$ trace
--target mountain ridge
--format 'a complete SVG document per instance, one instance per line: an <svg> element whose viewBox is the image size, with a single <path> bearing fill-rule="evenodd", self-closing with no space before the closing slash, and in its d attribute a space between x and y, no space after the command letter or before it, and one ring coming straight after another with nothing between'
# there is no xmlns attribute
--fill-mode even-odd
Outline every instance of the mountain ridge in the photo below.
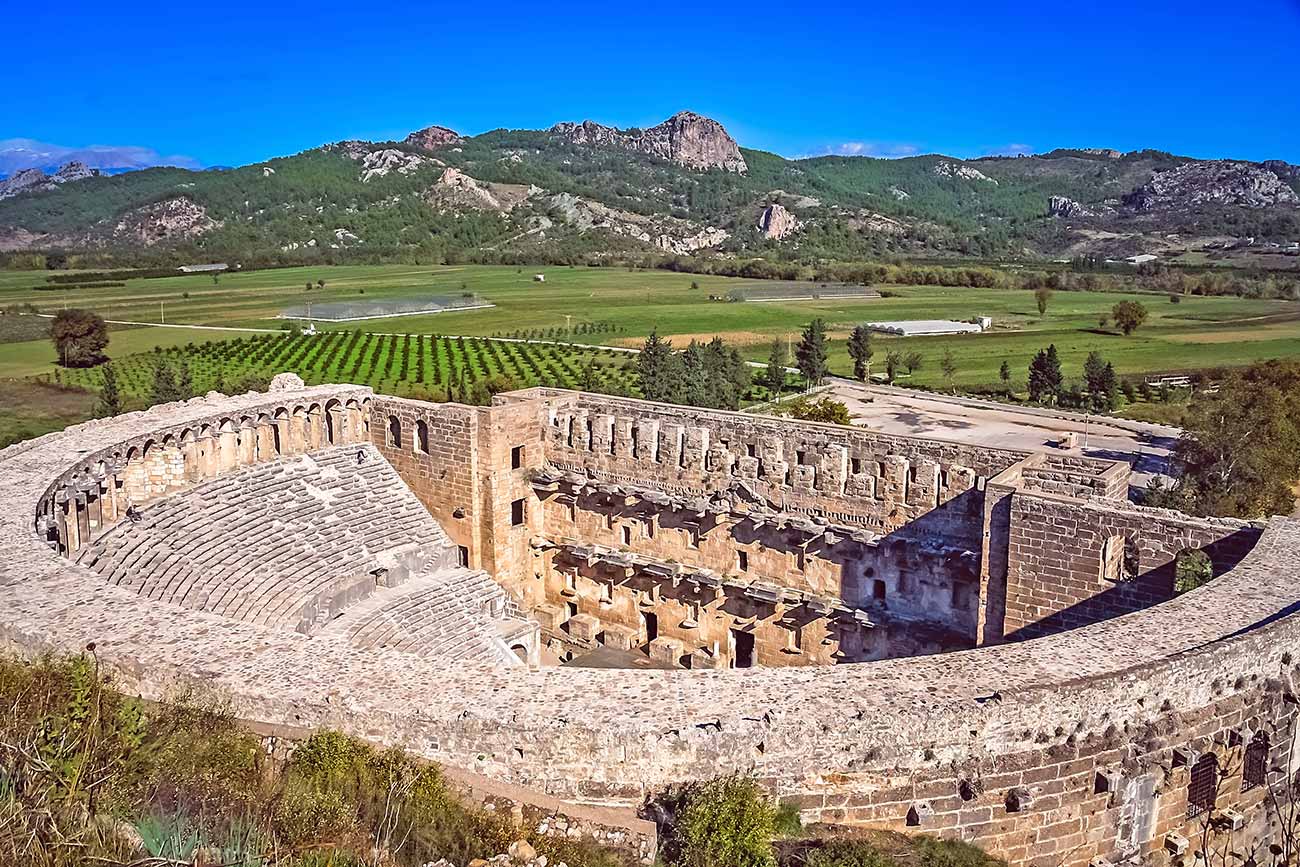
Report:
<svg viewBox="0 0 1300 867"><path fill-rule="evenodd" d="M1152 150L1058 149L1042 155L962 159L935 153L891 159L831 155L792 159L740 146L718 121L685 110L648 129L619 129L591 121L561 122L542 130L494 130L470 137L436 124L413 132L401 142L343 141L221 172L152 168L114 176L90 175L60 182L44 175L0 201L0 249L175 250L177 254L290 256L589 258L635 251L668 255L745 255L793 259L862 258L889 254L1027 257L1114 255L1260 242L1284 246L1300 241L1300 168L1281 161L1197 160Z"/></svg>

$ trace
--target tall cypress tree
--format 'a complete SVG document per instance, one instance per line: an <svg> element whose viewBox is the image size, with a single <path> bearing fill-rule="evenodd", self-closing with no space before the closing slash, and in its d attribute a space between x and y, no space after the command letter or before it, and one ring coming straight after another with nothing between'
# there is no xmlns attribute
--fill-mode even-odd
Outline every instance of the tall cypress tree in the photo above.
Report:
<svg viewBox="0 0 1300 867"><path fill-rule="evenodd" d="M152 405L172 402L181 399L174 372L165 359L160 356L156 362L153 373L150 398Z"/></svg>
<svg viewBox="0 0 1300 867"><path fill-rule="evenodd" d="M801 341L796 351L797 365L810 387L820 384L828 372L825 322L821 318L813 319L803 332Z"/></svg>
<svg viewBox="0 0 1300 867"><path fill-rule="evenodd" d="M1038 352L1029 366L1028 389L1031 401L1052 404L1058 400L1062 389L1063 377L1058 354L1053 343L1046 349Z"/></svg>
<svg viewBox="0 0 1300 867"><path fill-rule="evenodd" d="M182 360L180 364L177 376L177 390L179 395L179 399L185 400L195 396L194 386L190 369L187 360Z"/></svg>
<svg viewBox="0 0 1300 867"><path fill-rule="evenodd" d="M109 417L122 413L121 397L114 368L112 364L105 364L102 370L103 383L100 393L100 397L96 409L96 417Z"/></svg>
<svg viewBox="0 0 1300 867"><path fill-rule="evenodd" d="M1101 412L1113 410L1118 405L1119 391L1118 378L1112 365L1104 360L1099 352L1094 351L1090 353L1085 362L1084 369L1085 388L1089 393L1089 404L1094 411Z"/></svg>
<svg viewBox="0 0 1300 867"><path fill-rule="evenodd" d="M848 353L853 361L854 377L860 381L864 381L868 378L870 360L874 352L871 340L871 330L865 325L858 325L853 329L848 342Z"/></svg>
<svg viewBox="0 0 1300 867"><path fill-rule="evenodd" d="M766 368L762 376L761 382L772 394L775 399L779 402L786 378L786 368L788 364L788 355L786 347L780 338L775 338L772 344Z"/></svg>
<svg viewBox="0 0 1300 867"><path fill-rule="evenodd" d="M658 337L657 329L653 329L644 344L638 359L638 367L641 391L647 400L669 402L672 385L669 381L670 377L670 363L672 352L670 345Z"/></svg>

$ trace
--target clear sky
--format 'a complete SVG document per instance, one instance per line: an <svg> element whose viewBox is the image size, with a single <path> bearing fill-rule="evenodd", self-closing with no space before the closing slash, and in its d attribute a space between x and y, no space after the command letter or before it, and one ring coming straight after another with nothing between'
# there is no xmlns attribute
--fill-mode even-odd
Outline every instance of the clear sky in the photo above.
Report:
<svg viewBox="0 0 1300 867"><path fill-rule="evenodd" d="M390 139L434 122L471 134L499 127L534 128L585 117L620 126L648 126L685 107L719 119L742 145L793 156L830 152L892 155L929 152L963 156L1069 147L1157 148L1193 156L1300 160L1300 0L1039 2L741 3L576 3L463 0L457 3L343 2L110 4L70 0L60 3L22 3L0 63L0 139L24 137L76 147L92 144L135 145L192 157L206 165L243 164L345 138Z"/></svg>

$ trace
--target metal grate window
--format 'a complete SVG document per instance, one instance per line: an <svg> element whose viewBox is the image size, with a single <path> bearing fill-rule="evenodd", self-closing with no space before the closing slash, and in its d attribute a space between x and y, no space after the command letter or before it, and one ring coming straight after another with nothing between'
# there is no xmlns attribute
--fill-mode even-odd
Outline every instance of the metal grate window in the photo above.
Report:
<svg viewBox="0 0 1300 867"><path fill-rule="evenodd" d="M1246 791L1265 784L1267 771L1269 747L1269 740L1267 734L1258 731L1249 743L1245 752L1242 777L1242 792Z"/></svg>
<svg viewBox="0 0 1300 867"><path fill-rule="evenodd" d="M1217 799L1217 790L1218 774L1217 757L1213 754L1206 754L1197 760L1191 768L1188 789L1188 800L1187 815L1189 819L1214 809Z"/></svg>

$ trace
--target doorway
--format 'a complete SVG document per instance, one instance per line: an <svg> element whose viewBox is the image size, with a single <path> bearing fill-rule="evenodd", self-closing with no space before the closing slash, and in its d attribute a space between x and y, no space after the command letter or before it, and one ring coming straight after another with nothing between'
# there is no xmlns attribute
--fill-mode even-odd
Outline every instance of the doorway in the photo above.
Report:
<svg viewBox="0 0 1300 867"><path fill-rule="evenodd" d="M753 667L754 661L754 648L755 642L753 633L734 629L731 632L734 651L732 663L732 668L746 668Z"/></svg>
<svg viewBox="0 0 1300 867"><path fill-rule="evenodd" d="M658 636L658 621L657 614L653 612L642 612L641 616L643 629L646 639L647 644L655 640Z"/></svg>

